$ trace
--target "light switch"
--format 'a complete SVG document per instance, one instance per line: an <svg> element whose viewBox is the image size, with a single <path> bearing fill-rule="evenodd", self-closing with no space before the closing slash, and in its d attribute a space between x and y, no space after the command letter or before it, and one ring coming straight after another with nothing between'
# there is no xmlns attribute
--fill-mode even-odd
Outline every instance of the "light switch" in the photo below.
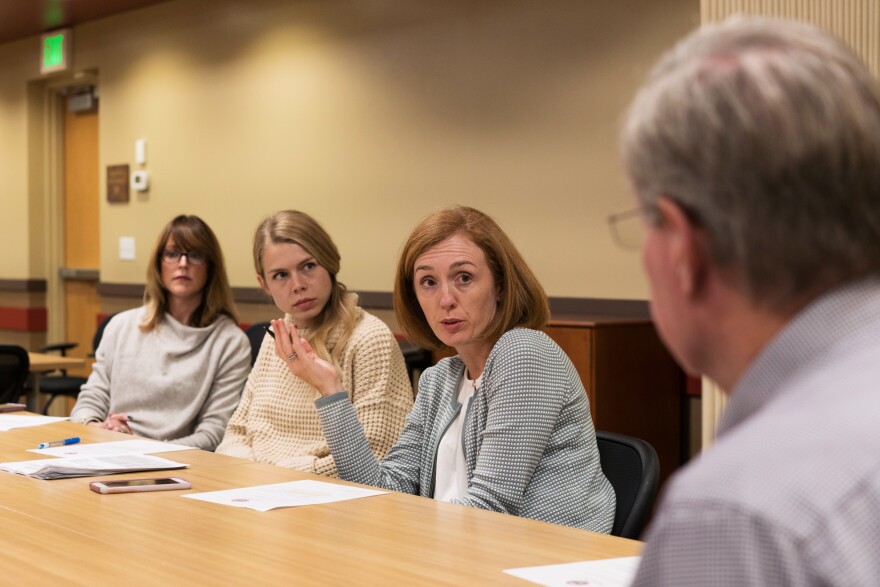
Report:
<svg viewBox="0 0 880 587"><path fill-rule="evenodd" d="M119 242L119 256L121 261L131 261L135 260L135 237L120 237Z"/></svg>
<svg viewBox="0 0 880 587"><path fill-rule="evenodd" d="M135 162L140 165L146 165L146 139L137 139L135 142Z"/></svg>

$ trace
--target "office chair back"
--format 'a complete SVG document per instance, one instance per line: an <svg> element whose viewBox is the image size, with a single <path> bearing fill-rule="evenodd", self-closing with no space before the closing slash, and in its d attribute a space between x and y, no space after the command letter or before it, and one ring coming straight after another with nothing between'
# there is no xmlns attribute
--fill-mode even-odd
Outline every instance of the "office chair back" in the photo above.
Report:
<svg viewBox="0 0 880 587"><path fill-rule="evenodd" d="M417 386L418 378L424 370L432 366L433 362L431 352L416 345L406 339L398 339L398 345L403 355L411 384L413 388L414 397L417 392Z"/></svg>
<svg viewBox="0 0 880 587"><path fill-rule="evenodd" d="M43 409L43 414L49 414L49 408L57 396L77 397L81 388L87 381L87 377L68 376L66 370L62 370L60 375L41 378L41 392L50 396ZM106 326L116 313L109 315L100 322L93 337L92 344L93 352L88 355L93 357L99 346ZM59 350L63 356L67 355L65 351L76 346L76 343L63 343L44 347L43 351Z"/></svg>
<svg viewBox="0 0 880 587"><path fill-rule="evenodd" d="M245 333L251 345L251 367L253 367L259 353L263 340L267 334L265 329L270 325L269 321L254 323L245 330Z"/></svg>
<svg viewBox="0 0 880 587"><path fill-rule="evenodd" d="M659 487L659 459L655 450L649 443L640 439L616 433L597 431L596 436L602 469L615 491L617 501L615 519L611 534L627 538L638 539L646 525L655 501Z"/></svg>
<svg viewBox="0 0 880 587"><path fill-rule="evenodd" d="M15 345L0 345L0 403L17 402L25 392L24 385L29 372L29 359L27 351L22 347Z"/></svg>
<svg viewBox="0 0 880 587"><path fill-rule="evenodd" d="M94 356L99 346L103 336L106 327L109 322L117 313L114 313L109 315L103 320L99 324L93 337L92 346L92 351L91 356Z"/></svg>

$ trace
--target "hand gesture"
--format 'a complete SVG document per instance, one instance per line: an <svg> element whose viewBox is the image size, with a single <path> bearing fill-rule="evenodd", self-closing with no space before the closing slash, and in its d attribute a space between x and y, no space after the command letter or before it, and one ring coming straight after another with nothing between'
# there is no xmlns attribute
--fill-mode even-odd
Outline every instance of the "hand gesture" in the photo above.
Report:
<svg viewBox="0 0 880 587"><path fill-rule="evenodd" d="M322 396L328 396L343 390L336 368L330 363L318 357L307 340L299 336L294 326L286 324L283 320L272 320L271 324L275 335L275 351L277 356L286 363L291 373L304 381L319 391Z"/></svg>

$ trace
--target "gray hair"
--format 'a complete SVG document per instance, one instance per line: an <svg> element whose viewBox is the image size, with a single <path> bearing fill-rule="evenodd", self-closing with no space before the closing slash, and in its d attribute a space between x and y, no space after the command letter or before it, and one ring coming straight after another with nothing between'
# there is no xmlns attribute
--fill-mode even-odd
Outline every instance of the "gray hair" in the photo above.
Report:
<svg viewBox="0 0 880 587"><path fill-rule="evenodd" d="M650 208L660 196L674 200L707 235L712 263L731 271L739 288L756 304L777 310L834 286L880 270L880 84L851 51L819 29L803 23L773 19L736 17L701 29L687 37L660 60L630 107L621 140L624 163L640 203Z"/></svg>

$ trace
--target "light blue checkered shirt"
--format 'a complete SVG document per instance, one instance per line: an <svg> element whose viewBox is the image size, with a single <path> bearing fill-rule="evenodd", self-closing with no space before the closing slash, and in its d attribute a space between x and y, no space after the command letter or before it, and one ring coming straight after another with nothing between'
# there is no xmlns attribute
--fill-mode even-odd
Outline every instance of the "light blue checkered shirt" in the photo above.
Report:
<svg viewBox="0 0 880 587"><path fill-rule="evenodd" d="M871 279L842 287L818 299L801 312L761 351L737 384L721 424L717 444L675 477L666 491L658 515L647 535L648 543L634 585L736 586L825 585L858 586L880 585L880 280Z"/></svg>

